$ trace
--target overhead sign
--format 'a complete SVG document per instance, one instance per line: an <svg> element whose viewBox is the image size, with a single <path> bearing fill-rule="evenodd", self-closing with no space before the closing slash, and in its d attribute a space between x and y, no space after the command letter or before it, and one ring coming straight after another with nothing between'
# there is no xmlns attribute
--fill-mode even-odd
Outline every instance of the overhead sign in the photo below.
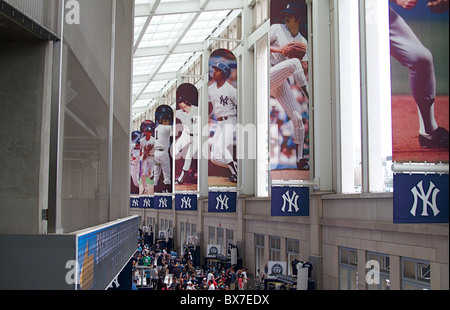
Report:
<svg viewBox="0 0 450 310"><path fill-rule="evenodd" d="M449 223L449 174L444 175L402 174L396 174L394 177L394 186L393 213L394 223Z"/></svg>

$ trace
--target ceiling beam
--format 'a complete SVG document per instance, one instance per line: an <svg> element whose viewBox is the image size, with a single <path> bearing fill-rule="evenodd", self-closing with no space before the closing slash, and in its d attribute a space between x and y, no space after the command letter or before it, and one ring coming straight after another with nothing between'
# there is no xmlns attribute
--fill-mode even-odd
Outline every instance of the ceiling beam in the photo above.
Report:
<svg viewBox="0 0 450 310"><path fill-rule="evenodd" d="M174 2L160 3L157 8L153 13L151 8L153 7L152 3L146 4L136 4L135 9L135 17L140 17L152 15L164 15L186 13L196 13L200 11L205 11L203 12L211 11L228 10L241 9L244 7L243 0L207 0L209 1L201 0L189 0L191 1L178 2Z"/></svg>

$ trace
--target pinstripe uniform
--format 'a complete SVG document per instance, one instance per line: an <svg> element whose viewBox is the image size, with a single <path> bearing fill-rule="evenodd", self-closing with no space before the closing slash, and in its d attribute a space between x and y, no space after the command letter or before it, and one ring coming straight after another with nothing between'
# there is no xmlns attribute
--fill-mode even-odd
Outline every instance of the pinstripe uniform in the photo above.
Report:
<svg viewBox="0 0 450 310"><path fill-rule="evenodd" d="M301 63L299 59L295 58L290 59L284 56L280 53L271 53L270 59L271 63L270 76L270 88L271 96L277 99L294 124L294 129L293 138L294 142L297 146L297 161L303 158L304 143L305 137L305 128L303 123L301 107L294 95L288 80L292 76L298 87L307 86L307 80ZM307 44L306 39L299 33L294 38L285 24L275 24L271 26L270 41L271 46L282 47L293 41L296 41ZM308 54L306 54L302 61L308 61Z"/></svg>

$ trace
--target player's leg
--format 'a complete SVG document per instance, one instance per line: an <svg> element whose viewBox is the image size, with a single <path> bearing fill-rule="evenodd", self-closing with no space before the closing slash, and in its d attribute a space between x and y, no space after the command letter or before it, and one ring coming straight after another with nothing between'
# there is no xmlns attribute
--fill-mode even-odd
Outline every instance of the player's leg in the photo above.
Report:
<svg viewBox="0 0 450 310"><path fill-rule="evenodd" d="M233 155L234 154L234 150L236 131L236 126L237 118L234 117L228 120L224 126L223 144L224 146L224 156L226 163L227 161L227 166L231 173L230 181L236 183L237 181L237 177L238 171L237 162Z"/></svg>
<svg viewBox="0 0 450 310"><path fill-rule="evenodd" d="M290 118L294 125L293 140L296 145L297 155L297 165L298 169L303 170L308 170L309 168L308 161L304 157L304 144L306 132L302 117L299 103L296 100L288 83L285 81L277 90L273 91L273 94Z"/></svg>
<svg viewBox="0 0 450 310"><path fill-rule="evenodd" d="M141 174L141 178L143 186L143 194L147 194L148 193L147 182L146 184L146 179L148 175L149 164L148 159L146 159L142 161Z"/></svg>
<svg viewBox="0 0 450 310"><path fill-rule="evenodd" d="M276 89L280 87L291 75L293 76L295 81L305 94L305 95L309 97L307 90L307 86L308 84L307 79L302 66L300 60L296 58L292 59L289 59L278 64L272 67L270 71L270 87Z"/></svg>
<svg viewBox="0 0 450 310"><path fill-rule="evenodd" d="M405 21L390 7L390 37L391 53L394 58L398 60L401 64L409 69L409 83L413 96L418 108L419 116L419 141L422 147L435 147L448 148L448 131L439 127L435 119L434 107L435 103L436 85L436 80L434 68L433 57L431 53L422 43Z"/></svg>

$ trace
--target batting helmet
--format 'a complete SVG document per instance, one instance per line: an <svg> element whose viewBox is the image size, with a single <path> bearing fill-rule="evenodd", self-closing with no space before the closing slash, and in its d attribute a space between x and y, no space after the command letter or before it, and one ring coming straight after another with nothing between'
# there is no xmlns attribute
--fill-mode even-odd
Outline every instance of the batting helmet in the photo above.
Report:
<svg viewBox="0 0 450 310"><path fill-rule="evenodd" d="M231 75L231 70L229 66L225 63L221 62L216 65L211 67L215 70L221 71L224 75L227 80Z"/></svg>

